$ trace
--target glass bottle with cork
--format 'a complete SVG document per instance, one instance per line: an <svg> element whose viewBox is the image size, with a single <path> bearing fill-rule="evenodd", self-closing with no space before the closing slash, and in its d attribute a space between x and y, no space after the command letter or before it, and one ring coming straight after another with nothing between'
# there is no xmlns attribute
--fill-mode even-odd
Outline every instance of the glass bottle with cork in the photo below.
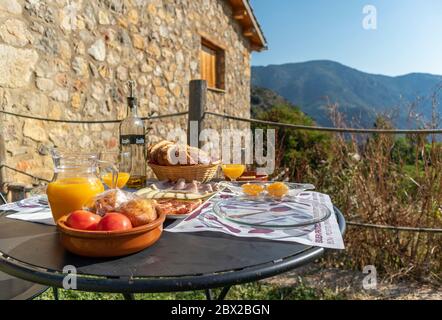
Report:
<svg viewBox="0 0 442 320"><path fill-rule="evenodd" d="M126 167L131 167L130 177L127 183L127 187L138 189L145 187L146 181L146 155L145 132L145 128L143 120L138 115L137 104L137 100L135 92L135 83L132 79L128 81L129 95L127 99L128 107L127 117L120 122L120 152L129 152L131 156L126 160L132 163Z"/></svg>

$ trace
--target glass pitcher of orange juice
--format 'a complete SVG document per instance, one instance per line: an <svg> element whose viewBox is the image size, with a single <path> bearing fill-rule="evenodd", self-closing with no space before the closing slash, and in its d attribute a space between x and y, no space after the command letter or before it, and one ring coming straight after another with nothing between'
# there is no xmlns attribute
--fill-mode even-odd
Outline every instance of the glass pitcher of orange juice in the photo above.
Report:
<svg viewBox="0 0 442 320"><path fill-rule="evenodd" d="M47 193L49 203L55 223L62 217L76 210L80 210L90 203L93 198L98 194L104 191L104 187L100 177L104 174L112 174L113 187L117 186L116 185L118 173L116 168L109 162L98 160L98 155L92 153L84 154L62 152L58 150L54 149L52 153L54 164L54 177L52 182L48 184Z"/></svg>

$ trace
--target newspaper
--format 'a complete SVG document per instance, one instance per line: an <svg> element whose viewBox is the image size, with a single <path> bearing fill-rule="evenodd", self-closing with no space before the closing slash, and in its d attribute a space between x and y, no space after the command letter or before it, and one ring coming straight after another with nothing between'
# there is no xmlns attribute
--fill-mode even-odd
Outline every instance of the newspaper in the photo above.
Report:
<svg viewBox="0 0 442 320"><path fill-rule="evenodd" d="M46 196L35 196L16 202L7 204L0 206L0 214L6 214L7 218L44 224L49 225L55 225L51 211L48 204Z"/></svg>
<svg viewBox="0 0 442 320"><path fill-rule="evenodd" d="M226 233L233 236L240 237L260 238L270 240L301 243L305 245L322 247L332 249L343 249L345 248L342 236L334 213L327 219L312 226L300 227L290 229L270 228L272 227L258 228L239 224L222 218L214 212L213 207L215 203L232 195L228 191L224 191L207 201L203 207L193 213L183 220L172 225L165 229L165 231L178 233L181 232L202 232L209 231ZM317 203L321 203L333 212L333 205L329 196L321 193L310 191L306 191L299 194L297 197ZM315 208L312 208L312 215L314 215Z"/></svg>

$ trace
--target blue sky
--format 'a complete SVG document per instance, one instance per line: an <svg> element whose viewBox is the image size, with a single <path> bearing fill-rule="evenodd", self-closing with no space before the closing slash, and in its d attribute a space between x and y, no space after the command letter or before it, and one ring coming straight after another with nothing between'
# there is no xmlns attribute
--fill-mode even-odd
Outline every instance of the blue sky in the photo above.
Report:
<svg viewBox="0 0 442 320"><path fill-rule="evenodd" d="M323 59L333 60L366 72L390 75L400 75L412 72L424 72L442 75L442 0L250 0L269 44L269 51L253 54L252 65L263 65ZM377 10L377 30L365 30L361 24L364 18L363 9L367 5L373 5Z"/></svg>

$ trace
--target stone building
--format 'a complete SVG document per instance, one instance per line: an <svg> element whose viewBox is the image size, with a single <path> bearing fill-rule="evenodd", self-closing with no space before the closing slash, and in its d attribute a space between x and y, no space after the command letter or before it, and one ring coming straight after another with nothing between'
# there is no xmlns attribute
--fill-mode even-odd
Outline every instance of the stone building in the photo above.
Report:
<svg viewBox="0 0 442 320"><path fill-rule="evenodd" d="M208 110L246 117L250 116L250 80L251 74L250 57L252 51L260 51L266 47L266 42L247 0L42 0L0 0L0 113L0 162L10 167L48 179L52 178L52 161L47 153L50 147L57 146L86 151L118 148L118 123L92 124L77 124L34 120L6 113L64 120L111 120L124 118L126 114L127 79L134 79L137 83L140 116L146 116L151 112L166 114L188 110L189 80L205 78L210 86L207 96ZM186 128L186 116L177 119L154 121L148 139L154 141L165 136L167 130L180 126ZM29 178L3 166L0 176L0 183L7 181L32 182ZM215 126L220 126L214 119L207 119Z"/></svg>

